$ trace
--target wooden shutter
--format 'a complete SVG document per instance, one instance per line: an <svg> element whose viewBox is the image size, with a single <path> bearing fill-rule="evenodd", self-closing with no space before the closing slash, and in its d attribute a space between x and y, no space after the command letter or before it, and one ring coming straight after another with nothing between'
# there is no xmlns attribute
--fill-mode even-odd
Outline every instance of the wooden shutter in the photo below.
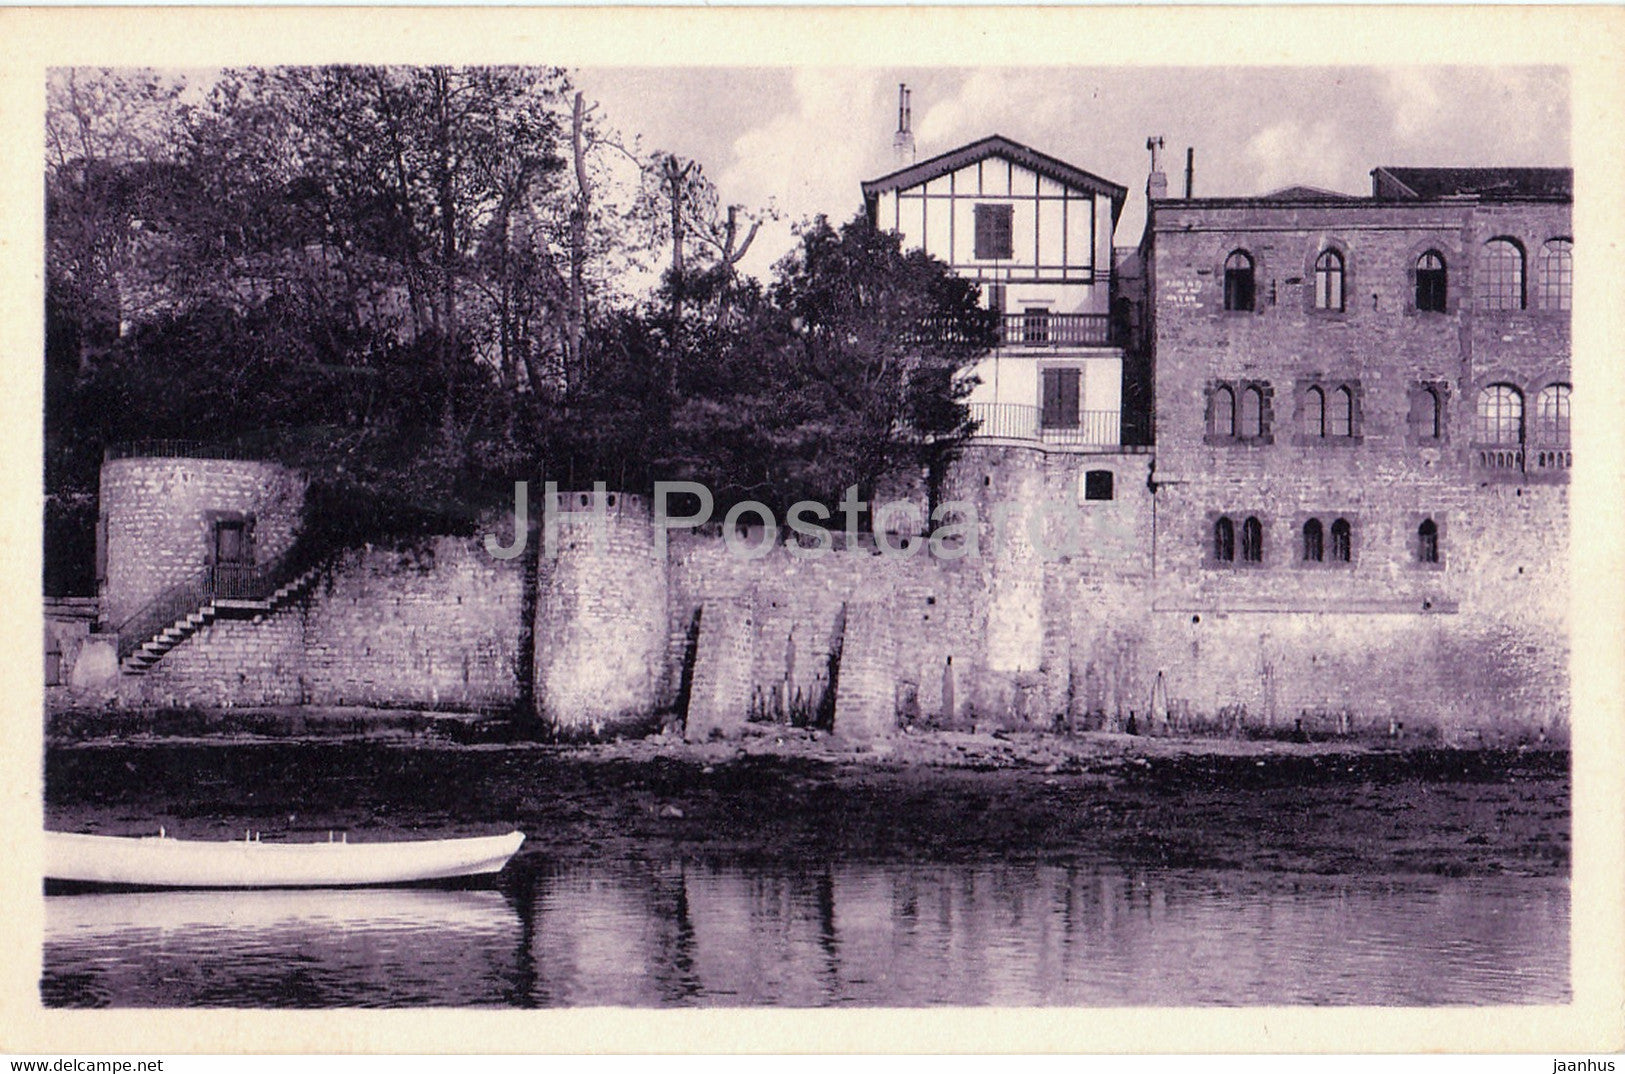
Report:
<svg viewBox="0 0 1625 1074"><path fill-rule="evenodd" d="M1012 256L1013 244L1012 207L1008 205L976 205L975 210L975 257L979 260L995 260L1008 259Z"/></svg>
<svg viewBox="0 0 1625 1074"><path fill-rule="evenodd" d="M1078 369L1047 369L1043 371L1042 390L1042 425L1046 428L1064 428L1075 429L1079 426L1081 373Z"/></svg>

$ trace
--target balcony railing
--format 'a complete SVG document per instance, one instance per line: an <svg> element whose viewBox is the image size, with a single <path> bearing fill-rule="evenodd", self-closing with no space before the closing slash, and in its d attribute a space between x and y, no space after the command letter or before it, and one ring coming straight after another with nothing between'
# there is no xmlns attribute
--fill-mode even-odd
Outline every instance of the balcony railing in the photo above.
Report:
<svg viewBox="0 0 1625 1074"><path fill-rule="evenodd" d="M1470 460L1478 470L1510 474L1562 474L1573 467L1573 450L1566 443L1525 445L1513 443L1509 444L1481 444L1472 446Z"/></svg>
<svg viewBox="0 0 1625 1074"><path fill-rule="evenodd" d="M1077 346L1121 346L1123 333L1108 315L1094 314L1051 313L1039 311L988 314L993 320L993 342L997 345L1046 347ZM925 322L910 338L932 342L967 342L966 337L955 324L932 319ZM986 339L979 336L978 343Z"/></svg>
<svg viewBox="0 0 1625 1074"><path fill-rule="evenodd" d="M163 440L151 439L110 443L104 448L104 461L134 458L176 458L257 461L265 457L263 453L241 443L188 440Z"/></svg>
<svg viewBox="0 0 1625 1074"><path fill-rule="evenodd" d="M1070 446L1114 448L1121 445L1121 413L1116 410L1086 410L1078 412L1076 423L1045 424L1039 407L1016 404L970 404L970 417L978 423L975 437L1027 440Z"/></svg>
<svg viewBox="0 0 1625 1074"><path fill-rule="evenodd" d="M1111 319L1108 315L1035 312L1003 313L998 324L998 336L1000 344L1034 346L1111 345L1114 341Z"/></svg>

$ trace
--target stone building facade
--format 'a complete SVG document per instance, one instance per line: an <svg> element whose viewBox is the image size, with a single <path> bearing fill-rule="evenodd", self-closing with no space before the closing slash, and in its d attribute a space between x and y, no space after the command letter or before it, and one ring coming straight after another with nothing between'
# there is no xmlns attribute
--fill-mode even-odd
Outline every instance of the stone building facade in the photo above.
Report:
<svg viewBox="0 0 1625 1074"><path fill-rule="evenodd" d="M1188 651L1164 653L1171 693L1202 709L1243 704L1270 721L1328 712L1474 732L1503 723L1542 728L1567 721L1567 575L1572 231L1566 171L1509 169L1377 169L1369 199L1298 189L1260 198L1153 201L1145 239L1156 400L1155 636L1188 638Z"/></svg>
<svg viewBox="0 0 1625 1074"><path fill-rule="evenodd" d="M116 674L59 674L56 703L369 705L529 711L563 734L602 734L680 720L691 737L736 734L748 719L822 723L859 739L885 736L905 725L1172 729L1240 726L1268 732L1432 733L1455 742L1563 734L1568 719L1567 644L1571 231L1566 170L1377 169L1370 198L1297 188L1255 198L1167 199L1154 174L1146 230L1138 250L1113 250L1110 227L1090 232L1088 280L1029 284L1077 289L1102 342L1017 332L989 361L1026 368L986 405L1030 408L1032 422L985 424L948 473L941 497L967 506L971 524L949 545L906 533L836 534L822 558L769 533L762 556L742 557L714 526L657 536L649 499L611 490L556 495L554 551L531 570L460 536L357 550L191 626L156 659L122 657ZM248 526L253 558L268 560L295 545L299 481L280 468L221 460L128 457L103 469L107 556L100 625L114 628L177 579L238 548L219 527ZM911 188L929 215L931 183L948 176L946 241L957 250L960 217L975 229L977 200L956 203L967 169L1006 169L995 202L1009 203L1019 167L1033 170L1034 225L1042 229L1045 158L994 138L865 186L873 210L899 214ZM1091 383L1045 372L1106 361L1114 372L1112 437L1056 430L1049 418L1079 420L1052 391ZM1075 170L1052 176L1065 214L1078 188L1094 222L1115 221L1114 186ZM82 629L63 627L57 655L82 647Z"/></svg>

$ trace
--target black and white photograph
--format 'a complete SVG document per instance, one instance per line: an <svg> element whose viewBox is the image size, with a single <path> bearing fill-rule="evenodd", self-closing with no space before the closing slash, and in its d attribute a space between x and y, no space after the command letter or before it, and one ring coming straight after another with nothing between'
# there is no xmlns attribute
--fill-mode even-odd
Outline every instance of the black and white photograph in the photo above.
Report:
<svg viewBox="0 0 1625 1074"><path fill-rule="evenodd" d="M39 850L10 864L40 929L25 1000L46 1016L88 1011L886 1009L1435 1011L1489 1022L1596 1009L1581 977L1617 971L1618 923L1585 940L1603 903L1583 897L1575 780L1589 741L1613 775L1591 791L1595 877L1618 879L1618 666L1585 640L1616 630L1618 568L1578 567L1588 522L1618 512L1617 486L1584 478L1615 453L1619 394L1580 353L1599 266L1580 155L1591 96L1578 61L1411 60L1403 53L1126 62L1074 12L1067 42L927 59L909 41L946 12L837 11L806 60L624 41L616 63L538 32L488 58L265 48L57 49L30 71L29 107L6 113L40 227L9 253L30 332L7 359L38 437L7 456L34 499L5 504L37 565L14 612L41 625L17 666L41 682L18 761L36 811L7 816ZM882 40L829 60L869 19ZM1603 1024L1566 1038L1620 1046Z"/></svg>

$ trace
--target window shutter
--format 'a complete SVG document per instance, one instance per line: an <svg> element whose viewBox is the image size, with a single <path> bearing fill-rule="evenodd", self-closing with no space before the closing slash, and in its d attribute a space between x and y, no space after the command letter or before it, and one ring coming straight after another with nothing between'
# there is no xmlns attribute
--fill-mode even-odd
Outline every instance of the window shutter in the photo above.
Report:
<svg viewBox="0 0 1625 1074"><path fill-rule="evenodd" d="M1008 205L985 205L975 205L975 257L979 260L996 260L1009 259L1012 255L1013 244L1012 207Z"/></svg>
<svg viewBox="0 0 1625 1074"><path fill-rule="evenodd" d="M1046 428L1064 428L1075 429L1079 427L1081 371L1074 369L1048 369L1043 371L1042 388L1042 425Z"/></svg>
<svg viewBox="0 0 1625 1074"><path fill-rule="evenodd" d="M1060 391L1059 370L1044 370L1042 376L1041 423L1044 428L1052 428L1060 425Z"/></svg>
<svg viewBox="0 0 1625 1074"><path fill-rule="evenodd" d="M1061 388L1061 422L1064 427L1077 428L1079 424L1080 406L1081 371L1075 369L1058 371Z"/></svg>

